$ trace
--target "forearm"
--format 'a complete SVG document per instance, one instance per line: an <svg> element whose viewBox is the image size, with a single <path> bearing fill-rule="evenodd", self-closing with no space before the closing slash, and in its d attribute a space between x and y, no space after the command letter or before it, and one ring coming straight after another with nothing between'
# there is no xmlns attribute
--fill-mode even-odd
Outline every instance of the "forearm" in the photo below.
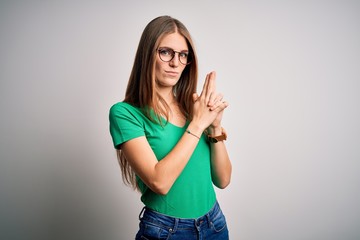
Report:
<svg viewBox="0 0 360 240"><path fill-rule="evenodd" d="M224 141L220 141L216 143L210 143L211 153L211 168L212 178L214 185L222 189L228 186L230 182L231 179L232 167L226 147L225 143ZM218 127L214 128L209 128L207 132L213 136L217 136L221 135L223 131L221 127Z"/></svg>
<svg viewBox="0 0 360 240"><path fill-rule="evenodd" d="M202 134L203 130L195 122L191 122L188 127L190 133L186 132L184 134L174 148L160 161L155 165L154 170L154 176L156 188L163 194L165 194L169 191L173 184L181 173L185 167L194 151Z"/></svg>

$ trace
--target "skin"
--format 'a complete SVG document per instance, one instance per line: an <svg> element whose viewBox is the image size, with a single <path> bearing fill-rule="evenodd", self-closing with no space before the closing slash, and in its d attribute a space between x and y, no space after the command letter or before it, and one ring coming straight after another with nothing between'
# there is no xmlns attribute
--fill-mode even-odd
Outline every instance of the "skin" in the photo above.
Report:
<svg viewBox="0 0 360 240"><path fill-rule="evenodd" d="M185 117L181 113L173 94L172 88L176 85L186 65L181 64L179 60L178 54L177 52L171 62L163 62L157 55L155 70L155 74L157 86L158 93L163 97L170 107L172 111L169 119L172 124L179 126L184 126L186 121ZM188 52L188 49L186 41L184 37L177 33L173 33L175 34L170 34L164 37L160 43L159 48L167 47L180 52L184 51Z"/></svg>
<svg viewBox="0 0 360 240"><path fill-rule="evenodd" d="M134 171L151 190L159 194L163 195L167 194L189 160L198 143L199 138L185 132L175 147L160 161L158 161L152 149L144 136L133 139L123 143L122 150ZM228 106L227 102L222 100L223 98L222 94L217 93L215 83L216 73L212 72L207 74L203 88L199 96L195 92L193 96L194 104L194 117L187 128L198 137L206 130L211 134L215 136L221 134L221 121L224 109ZM173 124L179 126L184 126L186 122L186 118L182 114L174 97L172 89L178 81L182 72L187 67L179 62L178 54L176 53L175 57L169 62L164 62L157 56L155 71L157 90L168 104L171 110L169 121ZM231 173L231 163L224 142L211 143L211 166L212 178L214 185L220 188L225 188L230 183ZM188 49L185 38L176 32L164 37L161 41L159 47L168 47L180 52Z"/></svg>

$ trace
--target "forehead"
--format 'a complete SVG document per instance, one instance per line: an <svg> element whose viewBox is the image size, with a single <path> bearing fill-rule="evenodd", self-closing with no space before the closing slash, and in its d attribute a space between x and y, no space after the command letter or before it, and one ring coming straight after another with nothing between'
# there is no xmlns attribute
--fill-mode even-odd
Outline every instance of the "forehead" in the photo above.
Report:
<svg viewBox="0 0 360 240"><path fill-rule="evenodd" d="M184 37L177 32L173 33L171 33L166 35L162 38L160 42L159 47L167 47L171 48L175 50L188 50L187 42L186 41L185 37Z"/></svg>

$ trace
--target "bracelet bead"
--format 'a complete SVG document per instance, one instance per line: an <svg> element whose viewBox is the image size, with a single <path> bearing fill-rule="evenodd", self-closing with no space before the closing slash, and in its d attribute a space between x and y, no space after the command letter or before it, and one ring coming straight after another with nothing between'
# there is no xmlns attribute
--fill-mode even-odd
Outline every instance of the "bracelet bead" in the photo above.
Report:
<svg viewBox="0 0 360 240"><path fill-rule="evenodd" d="M186 129L186 132L191 135L199 139L201 138L191 132L189 131L191 130Z"/></svg>

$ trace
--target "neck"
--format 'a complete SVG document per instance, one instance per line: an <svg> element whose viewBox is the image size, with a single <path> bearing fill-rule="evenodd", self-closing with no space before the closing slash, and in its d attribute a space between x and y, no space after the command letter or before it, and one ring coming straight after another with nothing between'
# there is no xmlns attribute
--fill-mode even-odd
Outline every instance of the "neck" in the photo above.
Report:
<svg viewBox="0 0 360 240"><path fill-rule="evenodd" d="M159 95L165 100L168 105L172 104L172 103L176 102L175 96L174 95L172 89L165 91L159 91Z"/></svg>

